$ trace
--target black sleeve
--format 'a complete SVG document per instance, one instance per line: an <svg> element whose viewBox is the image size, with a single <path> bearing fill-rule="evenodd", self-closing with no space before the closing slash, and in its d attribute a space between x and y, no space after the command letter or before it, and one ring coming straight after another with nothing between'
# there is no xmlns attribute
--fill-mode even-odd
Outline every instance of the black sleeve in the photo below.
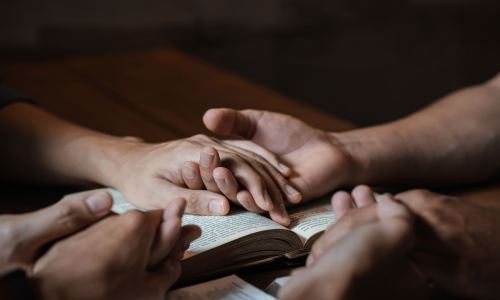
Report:
<svg viewBox="0 0 500 300"><path fill-rule="evenodd" d="M21 101L23 102L27 102L33 104L37 104L33 100L19 92L11 88L6 86L3 84L1 78L0 80L0 109L1 109L8 105L12 103Z"/></svg>
<svg viewBox="0 0 500 300"><path fill-rule="evenodd" d="M0 277L0 291L1 299L10 300L36 300L35 296L29 285L28 280L24 271L20 270L16 270Z"/></svg>

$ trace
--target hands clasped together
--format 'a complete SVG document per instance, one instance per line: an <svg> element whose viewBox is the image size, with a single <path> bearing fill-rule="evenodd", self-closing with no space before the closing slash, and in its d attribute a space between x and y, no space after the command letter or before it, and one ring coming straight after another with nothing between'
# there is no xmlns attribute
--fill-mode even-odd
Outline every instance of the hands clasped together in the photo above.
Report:
<svg viewBox="0 0 500 300"><path fill-rule="evenodd" d="M111 196L107 192L97 191L78 195L37 212L20 215L4 215L0 217L0 225L2 229L0 233L0 274L18 268L24 269L29 276L31 286L38 299L160 299L180 275L181 267L179 262L190 243L200 235L199 227L189 225L181 227L181 218L187 203L182 199L175 199L162 211L153 211L147 212L131 211L121 215L110 214L112 202Z"/></svg>
<svg viewBox="0 0 500 300"><path fill-rule="evenodd" d="M202 119L209 130L220 135L240 135L244 140L218 140L201 135L159 144L147 144L135 138L119 138L99 133L65 122L29 105L14 104L0 111L0 139L21 149L11 157L0 155L0 160L11 172L8 178L45 182L94 182L117 188L131 204L153 211L147 212L132 211L121 216L110 214L111 200L107 193L84 194L34 213L16 216L0 216L0 272L21 268L27 271L34 290L41 299L120 298L160 299L180 274L179 260L191 241L200 235L199 227L179 225L183 213L223 215L229 212L229 201L257 213L268 212L273 220L285 226L291 223L285 207L311 200L335 189L363 184L378 185L453 185L478 182L490 178L500 170L498 155L500 148L500 75L485 84L457 92L406 118L387 124L340 133L330 133L313 128L290 116L265 111L221 109L210 109ZM424 299L430 296L429 282L451 294L476 299L500 299L500 265L499 212L471 204L459 199L418 190L393 195L385 194L377 205L368 186L359 186L350 193L338 192L331 199L338 221L315 243L305 269L298 271L280 293L282 299ZM28 141L38 147L23 147Z"/></svg>

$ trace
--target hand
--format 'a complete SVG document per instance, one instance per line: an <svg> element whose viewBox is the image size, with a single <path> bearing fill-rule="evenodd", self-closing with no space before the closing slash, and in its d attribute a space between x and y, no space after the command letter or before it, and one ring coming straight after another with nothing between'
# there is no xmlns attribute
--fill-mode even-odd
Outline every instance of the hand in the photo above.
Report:
<svg viewBox="0 0 500 300"><path fill-rule="evenodd" d="M208 129L215 133L224 135L237 134L250 141L225 141L225 143L249 150L260 155L264 154L263 147L276 155L278 160L292 169L292 173L289 178L290 184L284 187L287 194L292 195L298 192L291 186L296 188L302 195L302 200L307 201L319 197L338 187L351 184L350 179L352 175L352 159L338 144L334 135L311 127L299 120L286 115L265 111L248 110L238 111L225 109L211 109L205 113L203 120Z"/></svg>
<svg viewBox="0 0 500 300"><path fill-rule="evenodd" d="M413 247L415 242L412 213L404 206L398 203L390 196L386 195L380 199L379 204L371 206L377 208L371 211L377 221L361 223L349 232L338 239L313 264L294 272L292 277L279 292L279 299L291 300L300 299L317 299L321 300L346 299L429 299L429 292L426 280L422 274L408 258L408 254ZM338 227L336 225L323 235L335 234ZM341 224L346 219L342 217L337 224ZM354 210L354 214L362 210Z"/></svg>
<svg viewBox="0 0 500 300"><path fill-rule="evenodd" d="M256 212L269 211L272 219L286 227L290 221L286 212L282 195L285 193L288 182L284 176L290 171L285 167L280 167L275 156L265 151L258 154L200 135L189 138L160 144L149 144L131 140L113 147L120 148L121 155L114 160L119 161L117 170L111 168L105 172L106 178L100 182L119 189L130 203L145 209L160 209L177 196L188 200L187 213L207 215L223 215L228 213L229 205L227 198ZM284 197L288 201L295 202L300 201L300 193ZM276 167L280 168L281 174Z"/></svg>
<svg viewBox="0 0 500 300"><path fill-rule="evenodd" d="M27 270L32 267L41 250L46 244L73 233L104 217L109 214L112 204L111 196L108 193L101 191L77 195L65 201L35 212L18 215L4 215L0 216L0 256L0 274L13 269L20 268Z"/></svg>
<svg viewBox="0 0 500 300"><path fill-rule="evenodd" d="M185 199L172 201L164 212L160 211L143 212L137 211L130 211L122 215L112 215L76 234L58 242L47 251L34 265L30 281L39 299L52 299L163 299L165 293L173 284L181 274L180 256L192 240L199 236L200 230L197 226L180 227L182 215L186 205Z"/></svg>
<svg viewBox="0 0 500 300"><path fill-rule="evenodd" d="M430 280L446 292L465 298L478 299L500 299L500 292L498 285L500 278L500 241L499 237L500 227L500 212L480 207L454 197L445 196L423 190L414 190L398 194L394 196L407 204L417 217L420 227L417 246L412 258Z"/></svg>

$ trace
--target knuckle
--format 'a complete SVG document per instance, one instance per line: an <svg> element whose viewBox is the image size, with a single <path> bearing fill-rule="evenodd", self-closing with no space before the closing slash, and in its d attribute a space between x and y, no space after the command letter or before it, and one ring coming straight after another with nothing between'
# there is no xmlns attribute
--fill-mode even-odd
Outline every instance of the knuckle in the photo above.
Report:
<svg viewBox="0 0 500 300"><path fill-rule="evenodd" d="M185 198L187 203L186 208L186 212L191 213L199 214L202 210L202 208L199 197L196 196L192 194L191 194Z"/></svg>
<svg viewBox="0 0 500 300"><path fill-rule="evenodd" d="M73 229L79 227L83 225L85 221L86 213L81 210L79 206L69 202L65 203L65 205L61 205L58 209L56 219L58 224L68 229Z"/></svg>
<svg viewBox="0 0 500 300"><path fill-rule="evenodd" d="M146 214L140 211L136 210L131 210L122 215L124 219L124 225L131 229L143 227L141 226L147 221L147 217Z"/></svg>

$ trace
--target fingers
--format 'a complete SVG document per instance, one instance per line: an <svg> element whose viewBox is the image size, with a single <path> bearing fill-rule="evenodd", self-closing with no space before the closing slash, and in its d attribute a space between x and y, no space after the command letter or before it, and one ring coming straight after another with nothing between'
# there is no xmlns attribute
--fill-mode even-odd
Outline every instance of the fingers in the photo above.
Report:
<svg viewBox="0 0 500 300"><path fill-rule="evenodd" d="M352 193L351 193L354 199L354 203L356 204L356 207L362 207L376 203L373 192L368 186L364 185L358 185L353 189Z"/></svg>
<svg viewBox="0 0 500 300"><path fill-rule="evenodd" d="M148 264L148 268L152 267L165 258L170 254L172 249L179 239L181 234L181 219L186 206L186 202L183 198L178 198L169 203L163 213L163 221L159 229L150 253Z"/></svg>
<svg viewBox="0 0 500 300"><path fill-rule="evenodd" d="M392 195L386 193L380 197L379 201L377 206L379 219L383 221L383 220L399 218L409 222L413 221L413 217L408 208L402 204L397 202Z"/></svg>
<svg viewBox="0 0 500 300"><path fill-rule="evenodd" d="M221 167L217 167L213 172L213 176L216 183L221 192L229 199L237 203L238 203L237 198L237 194L239 191L239 185L238 183L232 174L228 169Z"/></svg>
<svg viewBox="0 0 500 300"><path fill-rule="evenodd" d="M218 152L215 148L211 147L205 147L201 150L200 157L200 174L204 184L207 190L213 192L218 193L220 191L213 177L213 172L216 168L221 166L220 158Z"/></svg>
<svg viewBox="0 0 500 300"><path fill-rule="evenodd" d="M190 214L205 215L226 215L229 211L230 208L229 201L222 195L208 191L202 190L192 190L173 185L169 187L168 192L173 195L176 195L186 200L187 202L186 210L185 212Z"/></svg>
<svg viewBox="0 0 500 300"><path fill-rule="evenodd" d="M248 190L242 190L238 192L237 197L239 204L249 211L257 213L264 213L265 211L260 208L255 202L252 196Z"/></svg>
<svg viewBox="0 0 500 300"><path fill-rule="evenodd" d="M225 135L232 134L236 134L246 138L247 139L251 139L252 135L255 133L257 121L262 114L262 112L252 110L238 111L226 108L220 108L218 109L211 109L206 112L203 117L203 122L208 129L215 133Z"/></svg>
<svg viewBox="0 0 500 300"><path fill-rule="evenodd" d="M165 221L160 225L160 229L158 230L158 234L151 250L147 267L150 268L154 266L169 255L173 247L178 241L180 235L181 225L181 219L178 217L174 217Z"/></svg>
<svg viewBox="0 0 500 300"><path fill-rule="evenodd" d="M163 220L165 221L169 219L170 218L179 217L177 218L182 218L183 215L187 205L186 200L182 198L176 198L170 202L164 210L163 215Z"/></svg>
<svg viewBox="0 0 500 300"><path fill-rule="evenodd" d="M200 168L198 164L194 162L188 161L189 162L185 162L182 169L182 173L183 179L185 183L189 189L199 190L204 189L204 183L201 176L200 172Z"/></svg>
<svg viewBox="0 0 500 300"><path fill-rule="evenodd" d="M292 171L289 167L279 161L276 155L272 153L266 149L257 144L250 141L240 140L225 140L220 142L221 143L235 146L242 149L252 152L258 155L264 159L277 169L282 175L287 177L291 175Z"/></svg>
<svg viewBox="0 0 500 300"><path fill-rule="evenodd" d="M69 199L29 215L24 224L24 235L35 245L40 246L46 243L77 231L109 214L113 203L111 196L106 191L96 191L77 195Z"/></svg>
<svg viewBox="0 0 500 300"><path fill-rule="evenodd" d="M162 286L164 290L162 293L163 294L169 289L173 286L173 284L177 281L181 274L182 267L179 261L174 259L169 259L160 263L154 268L150 271L153 275L157 276L158 281Z"/></svg>
<svg viewBox="0 0 500 300"><path fill-rule="evenodd" d="M376 204L353 210L348 211L330 230L324 233L318 241L313 245L310 256L308 259L307 264L309 267L315 261L319 259L333 245L351 231L361 225L374 222L378 220L378 212Z"/></svg>
<svg viewBox="0 0 500 300"><path fill-rule="evenodd" d="M265 149L252 142L248 141L219 141L222 145L241 154L243 159L249 164L253 166L256 164L260 164L259 168L263 168L264 170L270 177L279 188L283 195L287 201L294 204L299 203L302 198L302 195L290 185L289 181L285 178L281 171L280 171L267 160L251 151L241 147L236 146L233 144L240 142L248 145L253 145L258 148ZM267 151L267 156L273 156L277 165L277 159L275 155ZM257 170L256 166L253 168ZM287 170L291 173L290 169ZM245 147L250 148L250 146Z"/></svg>
<svg viewBox="0 0 500 300"><path fill-rule="evenodd" d="M372 190L367 186L363 185L359 185L353 189L351 194L344 191L340 191L336 193L332 196L332 206L337 219L341 219L343 215L354 208L354 204L358 208L370 205L376 203Z"/></svg>
<svg viewBox="0 0 500 300"><path fill-rule="evenodd" d="M334 194L331 201L332 203L332 207L337 220L339 220L349 211L353 209L353 205L354 201L353 197L348 193L344 191L339 191Z"/></svg>
<svg viewBox="0 0 500 300"><path fill-rule="evenodd" d="M181 228L181 234L179 240L173 248L168 258L176 259L177 260L181 260L184 256L185 251L187 251L191 243L195 240L201 236L201 230L198 226L194 225L186 225Z"/></svg>

